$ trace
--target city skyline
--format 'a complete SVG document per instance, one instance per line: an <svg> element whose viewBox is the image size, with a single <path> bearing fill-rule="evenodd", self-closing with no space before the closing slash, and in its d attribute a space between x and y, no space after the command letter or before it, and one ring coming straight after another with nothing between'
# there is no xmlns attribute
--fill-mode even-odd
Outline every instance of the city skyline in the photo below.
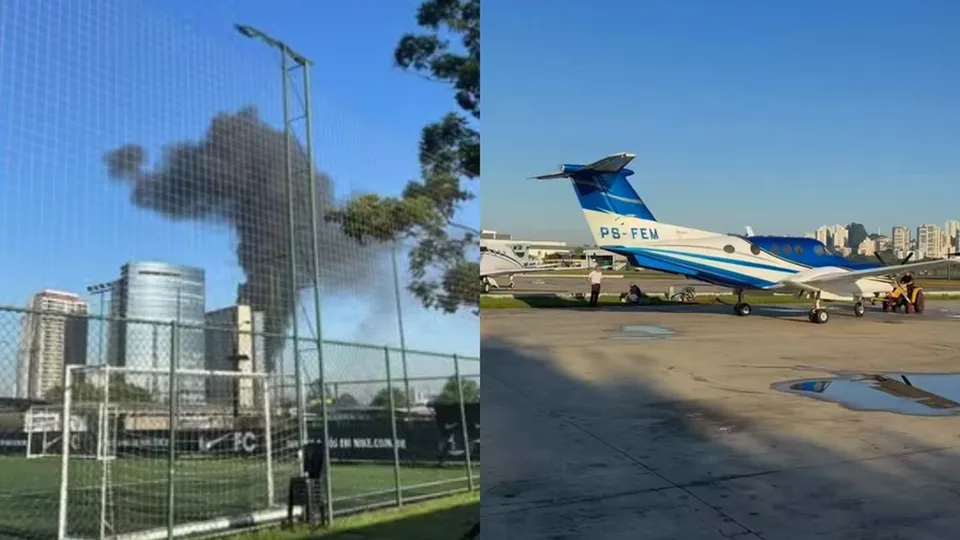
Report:
<svg viewBox="0 0 960 540"><path fill-rule="evenodd" d="M815 238L826 246L846 256L853 254L872 256L876 253L890 251L900 260L912 252L916 260L927 258L945 258L951 253L960 252L960 220L947 220L942 225L934 223L924 223L913 227L906 225L893 225L888 235L882 232L872 233L864 229L867 237L860 239L850 239L851 226L863 224L852 222L847 225L822 225L812 232L803 233L804 237Z"/></svg>
<svg viewBox="0 0 960 540"><path fill-rule="evenodd" d="M179 317L182 324L180 366L184 369L221 369L227 365L220 356L232 346L216 343L209 347L206 340L211 333L244 331L243 321L234 317L234 324L222 325L226 313L249 307L243 300L242 286L235 288L234 297L229 305L209 306L204 268L152 260L128 261L119 267L119 277L88 286L86 295L76 292L44 289L32 295L27 305L28 311L22 315L16 340L2 342L5 348L15 353L0 357L0 372L10 371L16 374L12 380L0 379L0 395L43 399L48 391L62 382L63 363L97 365L101 362L116 366L129 365L134 367L165 368L170 357L170 323ZM26 333L26 328L50 327L53 319L57 335L65 335L63 319L49 313L34 313L47 305L54 312L69 308L57 304L49 305L48 297L63 303L64 298L77 305L77 324L65 326L83 341L69 340L48 348L44 361L25 356L25 343L39 332ZM277 370L271 371L290 378L293 360L288 338L279 338L281 345L272 352L266 352L266 344L271 341L263 336L263 313L250 310L249 317L253 332L257 333L249 347L256 358L275 358ZM407 351L412 352L410 369L422 377L448 373L450 366L415 354L441 352L413 348L408 344ZM316 379L315 348L310 335L301 333L301 353L308 382ZM366 376L367 366L360 362L336 366L337 371L345 379L359 380ZM204 397L193 400L198 404L214 396L230 394L221 387L194 388L191 394ZM149 390L158 384L151 383L148 376L132 376L131 383ZM402 373L401 354L393 353L390 360L395 373ZM269 363L256 366L240 365L245 369L269 372ZM43 379L27 375L42 368L48 373ZM325 347L338 347L339 340L324 339ZM82 362L76 354L63 353L63 349L82 350ZM151 283L136 276L141 273L160 283ZM30 391L31 385L43 384L40 390ZM185 274L189 278L180 284ZM43 343L52 343L48 337Z"/></svg>

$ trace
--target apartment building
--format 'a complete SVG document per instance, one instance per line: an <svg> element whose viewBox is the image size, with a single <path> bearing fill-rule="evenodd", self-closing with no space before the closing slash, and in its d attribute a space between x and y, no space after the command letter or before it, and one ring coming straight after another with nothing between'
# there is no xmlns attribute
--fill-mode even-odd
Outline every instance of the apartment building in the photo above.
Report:
<svg viewBox="0 0 960 540"><path fill-rule="evenodd" d="M52 290L44 290L31 297L28 306L29 312L24 315L20 331L16 392L18 399L44 399L53 388L62 385L65 365L87 363L87 322L88 304L74 293Z"/></svg>

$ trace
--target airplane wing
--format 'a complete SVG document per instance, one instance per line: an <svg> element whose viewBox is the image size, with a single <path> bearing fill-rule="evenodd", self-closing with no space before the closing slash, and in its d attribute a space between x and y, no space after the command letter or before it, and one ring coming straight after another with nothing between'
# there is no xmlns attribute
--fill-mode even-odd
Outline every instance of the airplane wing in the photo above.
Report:
<svg viewBox="0 0 960 540"><path fill-rule="evenodd" d="M960 265L960 258L949 258L900 265L845 272L836 272L817 276L810 279L793 283L799 285L816 287L818 285L851 282L866 278L889 276L901 274L908 272L915 272L953 265Z"/></svg>

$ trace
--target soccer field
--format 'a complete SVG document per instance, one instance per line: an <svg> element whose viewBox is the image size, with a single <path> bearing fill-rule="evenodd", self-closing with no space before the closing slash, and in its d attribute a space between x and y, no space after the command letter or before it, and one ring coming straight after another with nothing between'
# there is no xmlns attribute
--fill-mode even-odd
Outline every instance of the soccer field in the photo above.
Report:
<svg viewBox="0 0 960 540"><path fill-rule="evenodd" d="M166 459L124 458L109 462L110 482L103 483L104 462L78 459L69 461L68 530L71 537L98 537L101 508L106 508L105 522L112 524L113 534L121 534L164 526L167 522L168 466ZM266 460L247 458L212 459L176 461L174 477L175 519L178 524L246 513L268 508ZM61 471L59 456L41 458L0 457L0 538L43 539L55 538L58 515ZM333 464L330 470L335 512L394 500L394 470L391 464ZM406 497L413 497L467 486L466 472L463 464L442 466L410 466L401 468L400 481ZM292 461L274 462L275 503L285 509L288 479L295 474L296 466ZM474 468L475 479L479 477L479 466ZM104 496L108 504L100 505ZM101 490L107 484L111 489Z"/></svg>

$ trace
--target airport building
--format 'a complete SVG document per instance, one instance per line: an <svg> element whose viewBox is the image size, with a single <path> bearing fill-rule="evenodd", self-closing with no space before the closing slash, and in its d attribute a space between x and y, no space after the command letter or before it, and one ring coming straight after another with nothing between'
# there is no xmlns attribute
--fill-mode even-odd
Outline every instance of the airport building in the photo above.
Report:
<svg viewBox="0 0 960 540"><path fill-rule="evenodd" d="M110 365L168 370L176 352L176 366L182 369L203 369L205 363L204 326L205 320L205 273L203 269L160 262L132 262L122 266L120 278L114 283L112 291L111 314L115 322L110 327L109 359ZM206 385L202 377L183 377L179 382L180 403L203 403L206 396ZM153 375L128 375L125 382L146 388L155 395L167 400L169 383L167 376ZM178 323L176 348L172 347L174 323Z"/></svg>
<svg viewBox="0 0 960 540"><path fill-rule="evenodd" d="M590 248L584 250L584 266L588 268L598 265L604 268L611 268L617 270L623 269L628 266L628 261L625 256L617 254L598 248Z"/></svg>
<svg viewBox="0 0 960 540"><path fill-rule="evenodd" d="M52 290L45 290L33 295L28 306L29 312L24 316L20 332L16 387L16 398L37 400L45 399L51 390L62 385L65 365L87 363L87 303L74 293Z"/></svg>

